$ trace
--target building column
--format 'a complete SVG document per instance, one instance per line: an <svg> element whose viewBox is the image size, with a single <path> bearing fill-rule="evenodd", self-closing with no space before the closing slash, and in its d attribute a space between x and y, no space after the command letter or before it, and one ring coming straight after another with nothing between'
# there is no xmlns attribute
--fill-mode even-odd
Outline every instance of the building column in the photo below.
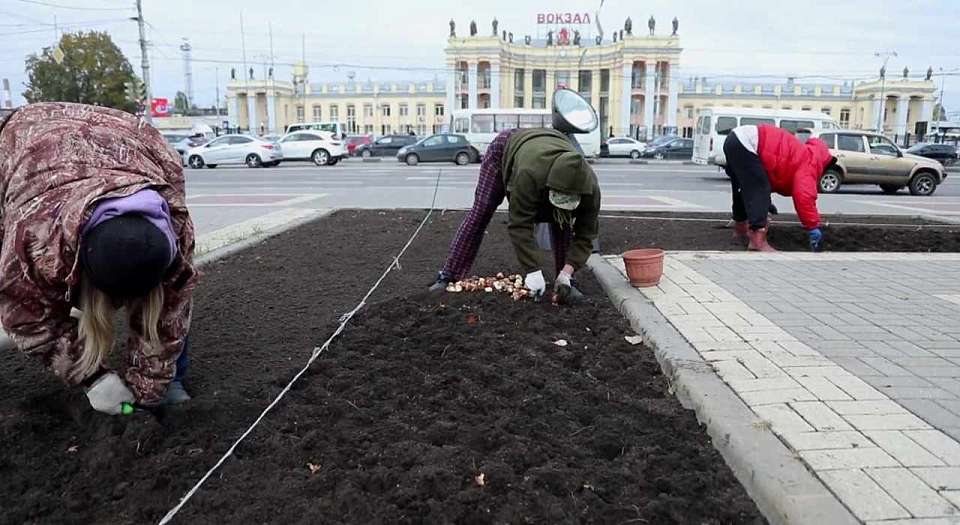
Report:
<svg viewBox="0 0 960 525"><path fill-rule="evenodd" d="M523 108L532 108L533 84L533 68L525 68L524 71L523 103Z"/></svg>
<svg viewBox="0 0 960 525"><path fill-rule="evenodd" d="M919 120L922 121L931 122L933 119L934 99L924 99L922 103L920 116ZM928 127L929 130L929 124Z"/></svg>
<svg viewBox="0 0 960 525"><path fill-rule="evenodd" d="M872 120L869 124L868 129L873 129L880 133L884 132L882 128L883 124L881 120L882 118L883 105L881 100L878 95L875 95L873 103ZM880 122L880 129L877 129L878 125L878 122Z"/></svg>
<svg viewBox="0 0 960 525"><path fill-rule="evenodd" d="M632 63L624 63L622 67L621 96L618 122L620 130L619 133L620 136L627 136L630 132L630 118L632 94Z"/></svg>
<svg viewBox="0 0 960 525"><path fill-rule="evenodd" d="M477 81L478 71L478 62L475 61L468 64L468 105L469 109L476 109L478 106L478 85Z"/></svg>
<svg viewBox="0 0 960 525"><path fill-rule="evenodd" d="M896 119L894 127L894 134L898 136L903 137L907 132L907 120L909 109L909 97L901 96L897 98L896 113Z"/></svg>
<svg viewBox="0 0 960 525"><path fill-rule="evenodd" d="M496 64L491 64L490 72L491 80L490 84L491 104L492 108L501 108L501 90L500 69L500 65L495 63Z"/></svg>
<svg viewBox="0 0 960 525"><path fill-rule="evenodd" d="M257 97L256 93L248 93L247 97L248 109L248 130L251 132L258 132L259 120L257 114L257 110L256 105Z"/></svg>
<svg viewBox="0 0 960 525"><path fill-rule="evenodd" d="M232 97L228 97L227 110L227 119L229 127L234 128L239 125L240 114L238 100L237 95Z"/></svg>
<svg viewBox="0 0 960 525"><path fill-rule="evenodd" d="M677 82L671 80L668 84L667 115L666 118L666 126L673 129L679 135L677 128L677 122L678 100L679 95Z"/></svg>
<svg viewBox="0 0 960 525"><path fill-rule="evenodd" d="M653 138L653 134L655 121L654 109L655 101L658 96L658 92L656 84L656 73L655 69L656 65L656 61L648 61L646 64L644 92L644 96L643 119L646 130L645 138L649 140Z"/></svg>
<svg viewBox="0 0 960 525"><path fill-rule="evenodd" d="M456 62L452 64L448 64L449 71L446 81L446 98L445 117L452 114L455 108L458 72ZM376 120L376 112L378 108L374 107L374 120ZM377 128L374 122L375 131ZM449 121L449 117L444 119Z"/></svg>
<svg viewBox="0 0 960 525"><path fill-rule="evenodd" d="M554 92L556 88L556 80L555 71L551 69L547 69L545 72L545 109L552 109L552 103Z"/></svg>
<svg viewBox="0 0 960 525"><path fill-rule="evenodd" d="M269 94L266 99L267 107L266 105L267 113L267 129L272 133L278 133L281 131L277 130L276 113L276 99L275 94ZM304 119L307 120L307 108L304 106Z"/></svg>

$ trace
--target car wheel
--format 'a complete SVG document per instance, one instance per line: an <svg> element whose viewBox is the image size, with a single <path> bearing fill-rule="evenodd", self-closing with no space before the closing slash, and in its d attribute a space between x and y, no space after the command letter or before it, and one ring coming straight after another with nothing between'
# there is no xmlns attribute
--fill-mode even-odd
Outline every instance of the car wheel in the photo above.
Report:
<svg viewBox="0 0 960 525"><path fill-rule="evenodd" d="M372 156L372 152L370 150L366 150L366 149L362 151L361 156L364 158L369 158Z"/></svg>
<svg viewBox="0 0 960 525"><path fill-rule="evenodd" d="M198 155L194 155L189 158L188 164L191 168L196 169L203 168L204 162L202 158Z"/></svg>
<svg viewBox="0 0 960 525"><path fill-rule="evenodd" d="M895 194L905 187L901 185L881 184L879 185L884 194Z"/></svg>
<svg viewBox="0 0 960 525"><path fill-rule="evenodd" d="M653 158L657 160L664 160L665 157L663 153L658 152L653 155Z"/></svg>
<svg viewBox="0 0 960 525"><path fill-rule="evenodd" d="M340 160L339 158L332 158L328 161L328 165L331 166L333 166L337 164Z"/></svg>
<svg viewBox="0 0 960 525"><path fill-rule="evenodd" d="M640 158L640 152L636 150L632 150L630 154L631 159L635 159L635 160Z"/></svg>
<svg viewBox="0 0 960 525"><path fill-rule="evenodd" d="M251 154L246 157L245 162L248 168L258 168L262 166L262 160L257 154Z"/></svg>
<svg viewBox="0 0 960 525"><path fill-rule="evenodd" d="M329 153L324 149L317 149L312 153L311 158L315 165L320 166L327 165L330 161L330 157Z"/></svg>
<svg viewBox="0 0 960 525"><path fill-rule="evenodd" d="M830 169L823 173L818 180L818 191L821 193L836 193L839 189L842 183L841 174L836 170Z"/></svg>
<svg viewBox="0 0 960 525"><path fill-rule="evenodd" d="M920 172L911 179L909 186L910 195L921 196L928 196L933 194L937 187L937 179L934 174L927 172Z"/></svg>
<svg viewBox="0 0 960 525"><path fill-rule="evenodd" d="M470 155L466 152L461 152L456 155L455 160L455 164L462 166L467 165L470 161Z"/></svg>
<svg viewBox="0 0 960 525"><path fill-rule="evenodd" d="M415 166L418 164L419 160L418 156L415 154L410 154L406 156L405 160L407 165L411 166Z"/></svg>

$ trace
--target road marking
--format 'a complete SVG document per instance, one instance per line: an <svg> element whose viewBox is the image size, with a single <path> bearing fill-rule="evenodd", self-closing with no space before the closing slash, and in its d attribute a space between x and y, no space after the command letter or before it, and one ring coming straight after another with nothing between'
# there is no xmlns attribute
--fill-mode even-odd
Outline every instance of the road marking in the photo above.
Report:
<svg viewBox="0 0 960 525"><path fill-rule="evenodd" d="M921 205L924 203L908 203L917 205L910 206L881 201L857 200L857 203L889 208L920 212L931 215L960 215L960 203L953 201L949 202L939 201L929 203L932 205L943 204L959 206L957 210L942 210L931 207L925 207Z"/></svg>

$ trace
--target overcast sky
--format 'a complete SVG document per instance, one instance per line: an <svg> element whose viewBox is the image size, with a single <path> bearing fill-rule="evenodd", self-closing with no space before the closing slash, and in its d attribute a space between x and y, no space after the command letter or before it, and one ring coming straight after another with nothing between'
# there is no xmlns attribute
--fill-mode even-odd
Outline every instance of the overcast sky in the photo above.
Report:
<svg viewBox="0 0 960 525"><path fill-rule="evenodd" d="M537 12L588 12L593 19L601 0L536 2L509 0L492 0L463 2L427 0L410 1L248 0L144 0L155 96L172 99L184 87L183 63L178 47L185 36L193 45L195 102L203 106L213 105L218 67L222 95L231 69L242 62L240 19L244 18L247 61L252 65L270 55L269 25L273 30L273 52L277 78L290 78L289 64L300 59L305 34L307 64L311 64L311 81L341 80L354 71L358 80L427 79L443 75L445 44L450 17L456 20L458 34L467 34L470 19L476 19L481 34L489 34L491 18L498 17L501 29L512 31L519 40L525 34L537 35ZM821 75L835 81L876 76L882 61L873 53L895 49L899 56L891 59L888 69L899 76L904 66L921 75L928 67L960 72L960 54L950 39L960 20L957 0L806 0L802 2L675 0L605 0L599 16L606 32L621 28L627 15L633 18L635 34L645 34L648 16L656 16L658 33L669 33L672 17L679 17L682 53L680 77L701 76ZM24 57L54 42L54 16L61 31L108 30L139 74L140 58L136 23L123 19L135 15L134 0L0 0L0 78L10 78L16 103L23 103ZM960 110L960 76L946 76L945 101L946 108ZM256 65L258 78L262 78L262 66Z"/></svg>

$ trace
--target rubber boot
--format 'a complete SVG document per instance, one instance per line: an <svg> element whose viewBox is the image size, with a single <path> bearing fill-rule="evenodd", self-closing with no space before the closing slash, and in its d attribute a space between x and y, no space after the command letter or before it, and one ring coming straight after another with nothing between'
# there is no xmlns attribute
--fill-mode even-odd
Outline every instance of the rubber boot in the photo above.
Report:
<svg viewBox="0 0 960 525"><path fill-rule="evenodd" d="M768 229L766 227L758 229L749 229L748 234L749 240L748 251L774 252L778 251L767 242L767 237Z"/></svg>
<svg viewBox="0 0 960 525"><path fill-rule="evenodd" d="M749 226L747 221L736 221L734 224L733 240L739 242L743 243L747 243L749 239L748 233L749 231Z"/></svg>

